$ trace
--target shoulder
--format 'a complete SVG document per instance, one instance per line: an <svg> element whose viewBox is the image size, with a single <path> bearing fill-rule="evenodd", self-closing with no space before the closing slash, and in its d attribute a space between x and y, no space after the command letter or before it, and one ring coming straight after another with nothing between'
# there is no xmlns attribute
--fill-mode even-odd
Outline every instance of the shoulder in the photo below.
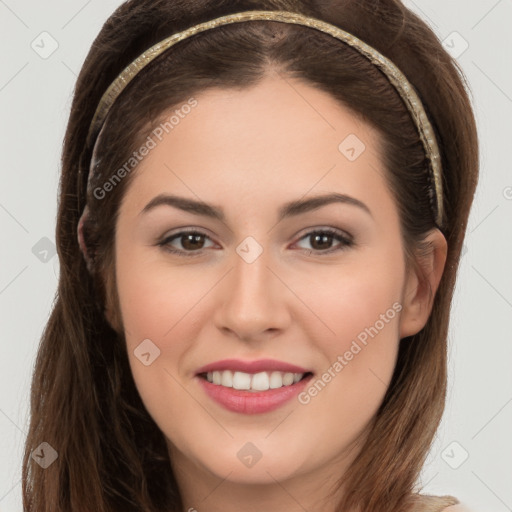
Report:
<svg viewBox="0 0 512 512"><path fill-rule="evenodd" d="M435 495L417 494L415 497L415 503L412 509L412 512L475 512L468 508L455 497L450 495L439 496Z"/></svg>
<svg viewBox="0 0 512 512"><path fill-rule="evenodd" d="M462 503L457 503L459 504L452 505L447 507L442 510L442 512L474 512L474 511L470 509Z"/></svg>

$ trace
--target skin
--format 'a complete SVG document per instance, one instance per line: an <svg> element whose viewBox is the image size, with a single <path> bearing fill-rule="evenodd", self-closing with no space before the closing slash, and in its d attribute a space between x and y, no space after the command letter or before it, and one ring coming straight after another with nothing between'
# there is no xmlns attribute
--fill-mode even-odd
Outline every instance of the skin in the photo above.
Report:
<svg viewBox="0 0 512 512"><path fill-rule="evenodd" d="M428 277L425 282L415 271L406 269L397 208L386 183L378 149L379 134L327 94L295 79L269 75L256 88L240 91L214 89L197 96L198 104L141 162L120 207L115 240L116 273L121 319L134 381L148 411L165 436L186 510L230 511L333 511L336 499L325 500L328 491L357 454L393 375L400 338L417 333L426 323L433 303L427 287L436 291L446 260L446 241L438 229L430 232L431 254L420 262ZM361 331L374 324L396 301L403 307L306 406L294 399L273 412L250 416L227 411L204 394L194 374L201 365L227 358L253 359L274 358L310 369L319 377L348 349ZM361 200L372 213L350 204L335 203L277 222L278 210L284 203L336 191ZM225 222L164 205L140 215L147 202L163 192L218 205L226 215ZM201 254L192 258L169 253L157 243L185 228L194 228L206 234L196 246ZM367 147L355 161L349 161L337 146L350 134L355 134ZM332 236L323 245L307 234L328 226L353 236L354 245L347 245ZM263 247L263 253L250 264L238 255L236 247L249 235ZM133 354L143 339L149 339L160 349L160 355L147 367ZM236 454L249 441L261 451L261 459L249 469ZM184 236L168 243L172 248L193 252ZM115 324L113 308L107 307L107 317ZM342 248L325 256L320 253L333 248Z"/></svg>

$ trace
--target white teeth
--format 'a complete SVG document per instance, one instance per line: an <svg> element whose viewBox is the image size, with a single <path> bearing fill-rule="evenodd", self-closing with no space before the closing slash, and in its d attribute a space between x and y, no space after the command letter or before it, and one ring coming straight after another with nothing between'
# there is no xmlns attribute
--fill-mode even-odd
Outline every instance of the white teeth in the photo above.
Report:
<svg viewBox="0 0 512 512"><path fill-rule="evenodd" d="M241 372L235 372L233 376L233 387L234 389L243 390L249 390L251 387L251 375Z"/></svg>
<svg viewBox="0 0 512 512"><path fill-rule="evenodd" d="M231 372L229 371L222 371L221 385L227 387L233 387L233 376Z"/></svg>
<svg viewBox="0 0 512 512"><path fill-rule="evenodd" d="M261 391L265 391L269 389L269 378L266 372L259 372L261 373L254 374L252 378L251 389Z"/></svg>
<svg viewBox="0 0 512 512"><path fill-rule="evenodd" d="M280 371L265 372L261 372L254 374L236 371L225 370L219 371L208 372L206 377L209 382L226 387L231 387L238 390L263 391L270 389L276 389L285 386L291 385L300 381L304 375L303 373L279 372Z"/></svg>
<svg viewBox="0 0 512 512"><path fill-rule="evenodd" d="M294 382L294 374L292 373L285 373L283 377L282 378L283 385L287 386L293 384Z"/></svg>
<svg viewBox="0 0 512 512"><path fill-rule="evenodd" d="M271 389L279 388L283 386L283 377L280 372L276 371L272 372L270 376L270 380L269 384Z"/></svg>

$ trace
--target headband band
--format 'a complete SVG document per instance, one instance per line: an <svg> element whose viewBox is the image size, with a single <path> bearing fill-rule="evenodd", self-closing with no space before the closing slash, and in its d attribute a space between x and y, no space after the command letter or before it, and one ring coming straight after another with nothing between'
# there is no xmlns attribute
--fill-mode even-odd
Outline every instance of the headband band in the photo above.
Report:
<svg viewBox="0 0 512 512"><path fill-rule="evenodd" d="M338 39L356 49L383 72L402 98L418 130L429 164L435 191L435 198L431 198L433 213L437 225L441 228L443 219L443 195L441 173L441 158L433 127L429 121L421 101L414 88L400 70L391 61L376 50L355 36L332 24L294 12L252 10L223 16L191 27L181 32L172 35L148 49L127 66L108 88L103 95L95 112L88 132L87 141L88 148L94 142L93 154L94 156L99 134L111 108L118 97L139 72L165 51L177 43L193 35L219 26L246 21L263 20L297 24L317 29ZM80 247L91 271L90 261L82 231L84 222L88 214L88 207L86 206L78 224L78 238ZM88 188L96 161L93 155L88 175Z"/></svg>

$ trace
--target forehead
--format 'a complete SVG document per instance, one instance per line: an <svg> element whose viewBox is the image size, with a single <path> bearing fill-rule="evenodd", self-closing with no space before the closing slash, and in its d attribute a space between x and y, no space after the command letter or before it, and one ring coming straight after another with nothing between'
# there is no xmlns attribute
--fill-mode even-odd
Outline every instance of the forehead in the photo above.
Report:
<svg viewBox="0 0 512 512"><path fill-rule="evenodd" d="M172 125L168 121L181 106L177 105L163 115L157 137L154 130L150 135L155 145L138 165L127 196L140 203L165 189L197 195L205 200L208 196L230 193L239 198L256 198L262 194L269 200L282 201L283 194L295 199L308 193L337 191L361 197L382 194L387 187L380 155L380 139L377 131L327 93L296 79L277 75L266 78L257 85L247 89L210 89L194 97L195 107L185 109Z"/></svg>

